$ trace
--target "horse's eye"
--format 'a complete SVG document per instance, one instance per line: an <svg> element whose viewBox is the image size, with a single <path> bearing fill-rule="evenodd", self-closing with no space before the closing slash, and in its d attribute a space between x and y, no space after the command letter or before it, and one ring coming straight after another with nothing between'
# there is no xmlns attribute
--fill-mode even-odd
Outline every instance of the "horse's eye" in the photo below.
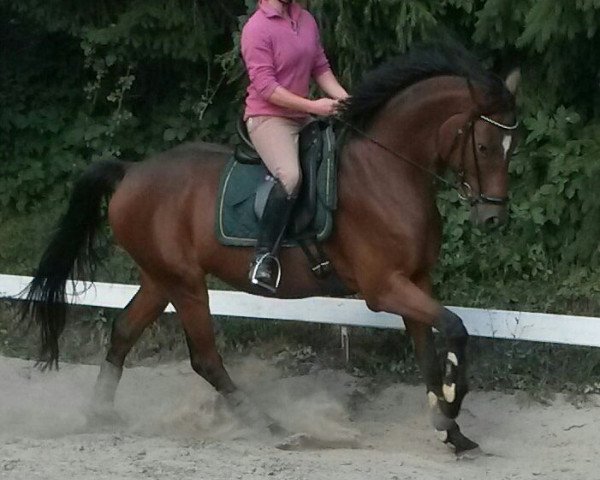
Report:
<svg viewBox="0 0 600 480"><path fill-rule="evenodd" d="M483 154L487 153L487 146L483 144L477 144L477 148L479 152Z"/></svg>

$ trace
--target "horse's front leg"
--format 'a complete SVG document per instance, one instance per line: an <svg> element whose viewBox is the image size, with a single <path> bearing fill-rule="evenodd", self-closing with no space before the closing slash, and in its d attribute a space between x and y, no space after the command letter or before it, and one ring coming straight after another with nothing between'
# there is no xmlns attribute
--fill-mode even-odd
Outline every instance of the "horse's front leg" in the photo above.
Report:
<svg viewBox="0 0 600 480"><path fill-rule="evenodd" d="M446 402L446 412L452 419L458 415L462 401L468 391L467 374L466 376L467 365L466 350L468 339L468 334L461 319L455 314L446 308L442 308L441 314L434 320L434 327L445 336L447 347L447 352L444 364L444 375L442 389L444 398Z"/></svg>
<svg viewBox="0 0 600 480"><path fill-rule="evenodd" d="M431 327L404 317L406 328L413 341L418 362L425 381L429 406L431 422L439 437L445 443L453 444L457 453L477 448L477 444L463 435L455 420L449 414L452 405L447 402L443 396L443 376L438 355L435 346Z"/></svg>
<svg viewBox="0 0 600 480"><path fill-rule="evenodd" d="M462 402L468 390L466 370L466 350L468 334L461 320L430 297L426 291L399 273L392 273L383 284L379 282L372 289L364 289L365 300L371 310L400 314L406 319L407 329L413 338L417 355L427 386L429 402L432 410L435 429L441 432L442 440L453 445L457 452L474 449L478 445L462 435L454 419L458 416ZM436 327L445 337L448 350L442 372L435 347L433 343L432 326Z"/></svg>

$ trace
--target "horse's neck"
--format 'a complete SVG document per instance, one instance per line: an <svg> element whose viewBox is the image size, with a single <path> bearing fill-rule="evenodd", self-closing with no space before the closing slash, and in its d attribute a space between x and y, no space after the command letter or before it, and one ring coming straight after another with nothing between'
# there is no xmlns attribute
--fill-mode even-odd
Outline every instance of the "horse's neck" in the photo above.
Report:
<svg viewBox="0 0 600 480"><path fill-rule="evenodd" d="M425 168L432 169L436 168L435 162L438 158L438 136L441 126L450 118L460 112L468 112L473 106L469 92L465 87L465 80L452 77L437 77L419 83L402 92L392 99L377 118L388 143L396 151L406 152L405 155L418 162Z"/></svg>
<svg viewBox="0 0 600 480"><path fill-rule="evenodd" d="M438 133L444 122L457 113L470 109L470 99L464 80L451 77L440 77L420 82L392 98L373 120L367 133L371 139L358 135L349 143L343 156L340 183L352 186L347 191L349 195L357 195L356 189L362 191L372 206L390 204L403 209L407 204L412 206L427 205L428 212L434 200L434 173L439 172L438 157ZM377 145L372 138L382 145Z"/></svg>

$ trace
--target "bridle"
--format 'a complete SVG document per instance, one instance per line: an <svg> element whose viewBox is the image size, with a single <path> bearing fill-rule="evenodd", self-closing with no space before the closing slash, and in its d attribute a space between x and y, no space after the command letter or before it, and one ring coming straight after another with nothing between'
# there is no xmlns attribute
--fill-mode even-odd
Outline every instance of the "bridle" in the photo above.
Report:
<svg viewBox="0 0 600 480"><path fill-rule="evenodd" d="M494 126L503 130L510 131L517 129L519 125L518 121L511 125L504 124L482 114L472 116L468 121L463 128L458 130L452 146L456 145L456 140L463 135L466 129L467 134L464 138L461 149L461 167L457 174L459 181L457 186L455 186L461 199L468 202L472 206L479 204L506 205L508 201L508 197L496 197L487 195L482 192L481 170L479 163L479 157L477 153L477 146L475 136L475 124L477 120L482 120ZM476 176L478 184L478 193L474 195L472 186L466 181L465 166L466 159L465 152L468 135L470 133ZM453 147L448 155L452 155Z"/></svg>
<svg viewBox="0 0 600 480"><path fill-rule="evenodd" d="M458 145L458 139L462 137L464 140L461 145L461 169L457 172L458 182L453 183L431 170L403 155L396 152L372 137L367 133L361 129L353 125L342 118L336 117L335 119L358 134L402 161L406 162L427 173L441 182L457 190L460 199L468 202L472 206L479 204L505 205L508 201L508 197L495 197L486 195L481 192L481 175L475 140L475 124L478 120L482 120L500 129L510 131L517 129L519 125L518 121L511 125L507 125L497 121L485 115L476 113L471 115L462 128L458 129L454 139L448 156L450 156ZM469 133L470 133L477 179L479 187L477 195L473 194L473 189L470 184L466 181L465 168L466 159L465 155L466 145Z"/></svg>

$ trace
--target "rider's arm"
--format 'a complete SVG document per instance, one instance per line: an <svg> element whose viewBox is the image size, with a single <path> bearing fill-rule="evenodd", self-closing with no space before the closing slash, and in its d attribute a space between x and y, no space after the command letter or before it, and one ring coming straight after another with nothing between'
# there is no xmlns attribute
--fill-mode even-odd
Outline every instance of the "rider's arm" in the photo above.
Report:
<svg viewBox="0 0 600 480"><path fill-rule="evenodd" d="M318 46L313 61L311 76L323 92L328 96L336 100L342 100L349 96L348 94L338 81L333 72L321 42L316 23L313 18L315 32L317 44Z"/></svg>
<svg viewBox="0 0 600 480"><path fill-rule="evenodd" d="M342 100L348 97L348 93L346 91L339 83L332 71L329 69L323 73L315 78L315 80L318 85L328 96L337 100Z"/></svg>
<svg viewBox="0 0 600 480"><path fill-rule="evenodd" d="M317 115L328 115L331 113L328 108L324 106L327 99L311 100L297 95L293 93L281 86L277 86L269 98L267 100L276 105L294 110Z"/></svg>
<svg viewBox="0 0 600 480"><path fill-rule="evenodd" d="M241 50L251 83L259 94L266 100L276 105L302 112L319 115L330 115L333 110L332 100L328 99L311 100L297 95L280 85L276 78L272 47L268 36L263 35L253 27L243 28L241 42ZM328 65L316 65L312 72L322 73L321 69L329 69Z"/></svg>

